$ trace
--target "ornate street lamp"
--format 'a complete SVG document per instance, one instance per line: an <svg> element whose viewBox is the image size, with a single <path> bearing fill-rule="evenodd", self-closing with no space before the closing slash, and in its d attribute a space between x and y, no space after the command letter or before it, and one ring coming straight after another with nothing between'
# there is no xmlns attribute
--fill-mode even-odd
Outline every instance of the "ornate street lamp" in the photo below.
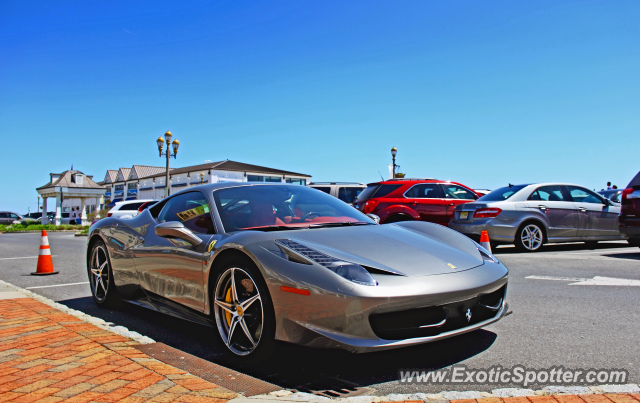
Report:
<svg viewBox="0 0 640 403"><path fill-rule="evenodd" d="M170 196L169 173L169 162L170 156L176 158L179 146L179 142L176 138L172 141L172 134L169 130L164 134L165 138L160 137L157 139L157 143L160 157L166 156L165 188L165 197ZM163 153L163 147L165 140L167 147L167 151ZM170 146L173 148L173 154L171 153Z"/></svg>
<svg viewBox="0 0 640 403"><path fill-rule="evenodd" d="M397 150L394 146L391 150L393 164L392 177L394 180L396 176L396 165L395 160L397 152Z"/></svg>

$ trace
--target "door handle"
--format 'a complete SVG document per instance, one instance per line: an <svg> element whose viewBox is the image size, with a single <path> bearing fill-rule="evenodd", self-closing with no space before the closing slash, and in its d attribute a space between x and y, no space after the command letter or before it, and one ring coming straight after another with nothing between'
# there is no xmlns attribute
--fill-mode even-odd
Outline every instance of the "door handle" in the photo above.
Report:
<svg viewBox="0 0 640 403"><path fill-rule="evenodd" d="M586 212L587 210L587 209L583 207L579 207L578 209L582 212Z"/></svg>
<svg viewBox="0 0 640 403"><path fill-rule="evenodd" d="M538 207L542 210L548 210L548 209L547 207L543 205L539 205Z"/></svg>

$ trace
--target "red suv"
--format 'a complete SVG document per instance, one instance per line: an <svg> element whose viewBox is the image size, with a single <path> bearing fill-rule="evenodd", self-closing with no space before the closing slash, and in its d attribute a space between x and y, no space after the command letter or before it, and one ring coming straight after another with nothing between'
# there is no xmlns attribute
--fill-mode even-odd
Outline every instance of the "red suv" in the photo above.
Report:
<svg viewBox="0 0 640 403"><path fill-rule="evenodd" d="M443 181L432 179L391 179L386 181L368 184L366 189L360 193L355 203L356 207L365 214L371 213L380 217L380 223L389 223L401 221L418 220L436 223L447 226L454 214L454 210L457 205L477 200L481 195L469 188L456 182Z"/></svg>
<svg viewBox="0 0 640 403"><path fill-rule="evenodd" d="M628 244L640 247L640 171L631 181L625 190L623 190L621 198L621 209L619 219L619 229L622 234L629 237Z"/></svg>

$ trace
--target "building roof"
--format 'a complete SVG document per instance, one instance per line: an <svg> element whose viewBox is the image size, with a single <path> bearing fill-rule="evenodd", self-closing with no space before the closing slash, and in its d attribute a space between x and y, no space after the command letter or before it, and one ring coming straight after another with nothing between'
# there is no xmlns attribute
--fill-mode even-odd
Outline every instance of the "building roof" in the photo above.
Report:
<svg viewBox="0 0 640 403"><path fill-rule="evenodd" d="M111 183L116 181L118 174L118 170L108 170L103 181L103 183Z"/></svg>
<svg viewBox="0 0 640 403"><path fill-rule="evenodd" d="M286 175L306 177L312 177L308 175L294 172L275 169L266 167L243 163L229 160L224 160L226 161L215 162L191 166L180 168L170 169L170 174L179 174L183 173L213 169L218 170L235 171L257 173L271 175ZM144 178L160 177L164 175L164 169L162 173L150 175Z"/></svg>
<svg viewBox="0 0 640 403"><path fill-rule="evenodd" d="M132 180L141 178L157 174L164 173L166 169L165 167L150 166L138 165L134 165L131 169L129 177L126 179ZM170 170L171 172L171 167Z"/></svg>
<svg viewBox="0 0 640 403"><path fill-rule="evenodd" d="M80 188L85 189L89 188L102 189L104 187L99 185L95 182L88 176L84 174L80 171L74 170L69 170L62 173L57 179L42 186L36 189L37 190L56 187L58 186L72 188ZM78 185L75 181L73 175L77 173L84 175L83 181L82 185Z"/></svg>
<svg viewBox="0 0 640 403"><path fill-rule="evenodd" d="M118 176L117 177L116 182L125 181L129 178L131 170L131 168L127 168L121 167L119 170Z"/></svg>

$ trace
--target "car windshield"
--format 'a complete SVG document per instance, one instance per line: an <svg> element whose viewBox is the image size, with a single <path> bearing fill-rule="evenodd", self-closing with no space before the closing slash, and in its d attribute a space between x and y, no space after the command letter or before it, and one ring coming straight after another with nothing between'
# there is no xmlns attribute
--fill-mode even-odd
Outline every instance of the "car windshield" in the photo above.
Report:
<svg viewBox="0 0 640 403"><path fill-rule="evenodd" d="M476 202L482 202L503 201L508 199L515 194L527 186L528 185L521 185L517 186L513 185L497 189L484 196L480 197Z"/></svg>
<svg viewBox="0 0 640 403"><path fill-rule="evenodd" d="M217 190L213 192L215 203L226 232L245 230L283 230L346 225L375 224L372 220L354 208L334 197L315 189L301 186L283 185L252 185Z"/></svg>

